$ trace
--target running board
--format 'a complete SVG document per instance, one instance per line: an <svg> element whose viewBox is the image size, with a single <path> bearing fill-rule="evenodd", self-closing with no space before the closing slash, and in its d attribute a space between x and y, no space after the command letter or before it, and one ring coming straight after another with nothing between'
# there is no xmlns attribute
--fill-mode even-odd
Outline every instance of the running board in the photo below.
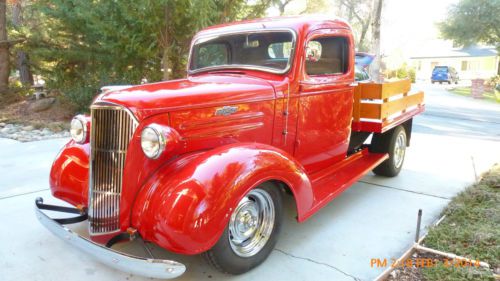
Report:
<svg viewBox="0 0 500 281"><path fill-rule="evenodd" d="M388 158L388 154L384 153L370 153L367 148L350 156L344 160L316 174L311 178L314 197L313 207L303 216L298 218L298 222L303 222L356 182L362 177Z"/></svg>

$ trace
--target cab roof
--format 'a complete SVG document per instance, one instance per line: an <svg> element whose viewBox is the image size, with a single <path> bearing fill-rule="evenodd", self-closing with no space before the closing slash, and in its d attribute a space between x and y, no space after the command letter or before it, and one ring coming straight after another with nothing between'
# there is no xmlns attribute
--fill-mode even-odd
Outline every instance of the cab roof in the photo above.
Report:
<svg viewBox="0 0 500 281"><path fill-rule="evenodd" d="M351 29L350 25L344 20L340 18L314 15L310 15L306 16L297 16L275 17L241 21L217 25L206 28L199 32L196 37L201 36L222 33L226 33L249 30L282 29L291 29L297 32L298 34L303 33L307 33L312 30L321 28L344 29Z"/></svg>

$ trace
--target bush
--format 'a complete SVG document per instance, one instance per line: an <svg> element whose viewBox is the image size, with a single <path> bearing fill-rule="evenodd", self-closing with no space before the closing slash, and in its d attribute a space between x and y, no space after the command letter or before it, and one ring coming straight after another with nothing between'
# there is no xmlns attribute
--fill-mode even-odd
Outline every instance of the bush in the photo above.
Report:
<svg viewBox="0 0 500 281"><path fill-rule="evenodd" d="M69 89L63 89L63 97L73 105L74 105L77 112L82 113L89 113L89 106L94 98L98 91L96 87L85 85L80 85L80 87L73 87Z"/></svg>
<svg viewBox="0 0 500 281"><path fill-rule="evenodd" d="M416 80L416 72L414 68L410 67L409 68L405 62L402 66L397 69L391 70L387 70L385 73L385 77L389 79L394 78L402 79L409 78L413 84Z"/></svg>
<svg viewBox="0 0 500 281"><path fill-rule="evenodd" d="M497 87L500 83L500 75L497 75L492 77L487 80L486 79L485 85L489 86L489 87L493 88Z"/></svg>

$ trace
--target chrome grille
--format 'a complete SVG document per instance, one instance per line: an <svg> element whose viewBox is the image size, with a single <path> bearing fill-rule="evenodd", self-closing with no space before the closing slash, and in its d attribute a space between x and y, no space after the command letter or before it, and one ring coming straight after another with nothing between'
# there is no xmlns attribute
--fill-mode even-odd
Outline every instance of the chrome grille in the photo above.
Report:
<svg viewBox="0 0 500 281"><path fill-rule="evenodd" d="M118 231L120 227L119 218L120 197L122 189L122 181L126 155L129 142L137 126L137 122L131 113L119 106L111 105L93 105L91 109L91 132L90 136L91 150L89 198L89 227L90 233L108 233Z"/></svg>

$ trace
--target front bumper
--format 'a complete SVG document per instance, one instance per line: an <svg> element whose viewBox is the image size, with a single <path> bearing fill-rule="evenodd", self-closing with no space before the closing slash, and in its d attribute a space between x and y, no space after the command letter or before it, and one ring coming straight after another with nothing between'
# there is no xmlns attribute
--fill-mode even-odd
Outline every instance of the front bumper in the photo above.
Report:
<svg viewBox="0 0 500 281"><path fill-rule="evenodd" d="M78 213L77 209L47 205L43 205L43 198L37 198L35 204L35 210L37 218L42 224L55 235L64 240L108 266L131 274L154 278L165 279L174 278L180 276L185 272L186 268L183 264L173 261L140 257L122 253L93 242L83 237L64 226L64 224L72 223L82 221L86 219L86 214L72 219L52 219L45 214L41 209L74 213Z"/></svg>

